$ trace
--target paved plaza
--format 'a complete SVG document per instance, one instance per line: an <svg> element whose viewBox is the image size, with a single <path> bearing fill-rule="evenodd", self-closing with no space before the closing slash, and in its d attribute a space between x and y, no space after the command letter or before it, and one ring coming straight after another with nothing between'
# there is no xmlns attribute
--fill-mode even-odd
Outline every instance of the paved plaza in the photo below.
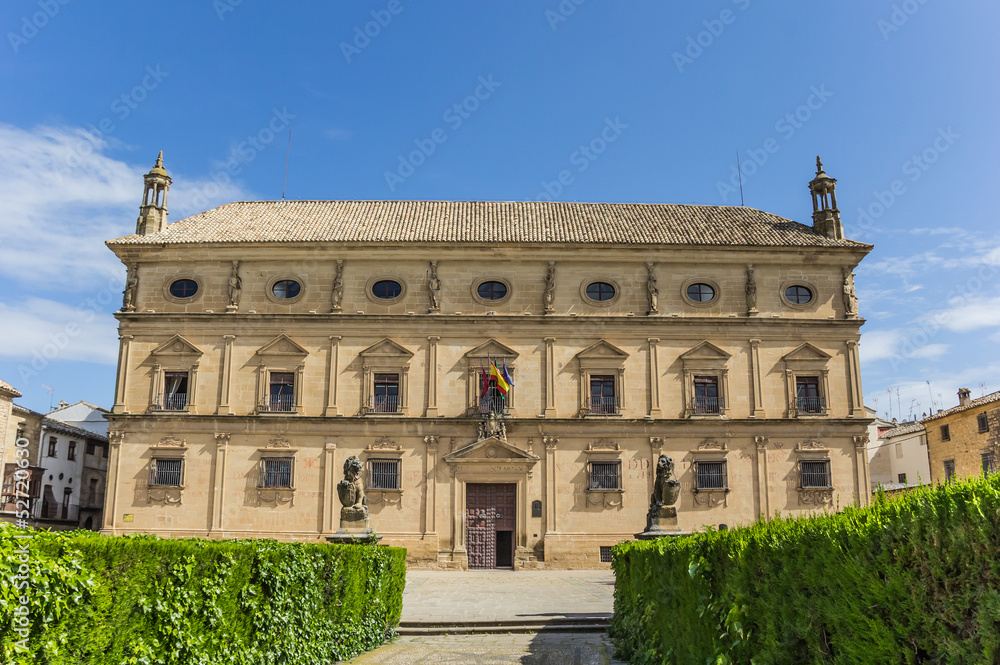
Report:
<svg viewBox="0 0 1000 665"><path fill-rule="evenodd" d="M610 570L588 571L416 571L408 571L403 598L402 622L499 621L516 621L548 619L610 618L613 611L614 575Z"/></svg>
<svg viewBox="0 0 1000 665"><path fill-rule="evenodd" d="M349 661L351 665L625 665L612 658L612 646L604 634L539 633L534 634L418 636L405 636L376 650Z"/></svg>

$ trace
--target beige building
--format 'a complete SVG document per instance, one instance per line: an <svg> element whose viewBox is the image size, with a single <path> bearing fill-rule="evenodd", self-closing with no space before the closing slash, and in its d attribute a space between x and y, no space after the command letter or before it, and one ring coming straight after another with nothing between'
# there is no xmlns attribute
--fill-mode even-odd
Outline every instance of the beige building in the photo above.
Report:
<svg viewBox="0 0 1000 665"><path fill-rule="evenodd" d="M148 175L136 234L107 243L129 269L120 321L120 360L109 434L111 446L104 532L209 537L268 537L321 542L339 528L340 503L334 490L349 455L362 459L372 526L390 544L408 547L411 564L448 567L592 567L608 562L610 546L644 529L657 457L671 455L684 490L677 505L680 530L743 524L778 513L806 513L868 502L867 428L858 363L860 328L852 271L872 246L844 239L831 178L821 170L810 184L815 208L812 227L750 208L679 205L496 202L318 201L231 203L168 226L166 200L170 181L160 159ZM514 382L506 398L481 376L493 361Z"/></svg>
<svg viewBox="0 0 1000 665"><path fill-rule="evenodd" d="M869 469L873 492L880 488L886 491L895 491L931 483L926 431L920 422L905 422L882 430L874 440L870 440L869 449Z"/></svg>
<svg viewBox="0 0 1000 665"><path fill-rule="evenodd" d="M958 390L959 405L937 413L920 421L926 430L930 470L933 482L937 483L974 476L995 471L1000 457L1000 391L976 399L972 398L968 388Z"/></svg>

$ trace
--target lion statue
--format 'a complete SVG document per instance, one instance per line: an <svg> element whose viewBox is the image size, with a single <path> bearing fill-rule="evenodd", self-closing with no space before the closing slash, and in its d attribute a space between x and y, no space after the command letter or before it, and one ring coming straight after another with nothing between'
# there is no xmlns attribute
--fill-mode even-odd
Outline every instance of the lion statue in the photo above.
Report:
<svg viewBox="0 0 1000 665"><path fill-rule="evenodd" d="M361 478L362 463L357 456L351 456L344 462L344 479L339 482L337 487L340 500L344 508L366 509L367 503Z"/></svg>

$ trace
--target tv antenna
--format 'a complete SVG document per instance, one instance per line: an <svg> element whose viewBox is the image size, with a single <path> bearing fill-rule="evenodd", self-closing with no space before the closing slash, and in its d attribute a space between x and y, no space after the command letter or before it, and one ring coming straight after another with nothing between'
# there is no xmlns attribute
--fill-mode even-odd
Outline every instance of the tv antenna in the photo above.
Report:
<svg viewBox="0 0 1000 665"><path fill-rule="evenodd" d="M742 182L741 164L740 163L739 151L737 150L738 173L740 190L741 198L741 207L744 207L744 200Z"/></svg>
<svg viewBox="0 0 1000 665"><path fill-rule="evenodd" d="M287 145L286 152L286 162L285 166L283 182L282 195L281 200L285 202L285 194L287 179L287 173L290 151L291 129L289 132Z"/></svg>
<svg viewBox="0 0 1000 665"><path fill-rule="evenodd" d="M54 408L53 397L54 392L54 388L44 384L42 384L42 388L47 390L50 395L50 404L49 409L50 413Z"/></svg>

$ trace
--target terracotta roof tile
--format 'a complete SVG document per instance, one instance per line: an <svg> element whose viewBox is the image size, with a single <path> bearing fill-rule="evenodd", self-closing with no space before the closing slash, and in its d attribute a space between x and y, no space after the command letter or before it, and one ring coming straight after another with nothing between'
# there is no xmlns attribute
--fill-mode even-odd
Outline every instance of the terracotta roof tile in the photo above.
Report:
<svg viewBox="0 0 1000 665"><path fill-rule="evenodd" d="M883 433L881 437L883 439L917 432L921 432L925 430L925 426L918 422L912 423L905 423Z"/></svg>
<svg viewBox="0 0 1000 665"><path fill-rule="evenodd" d="M966 406L959 405L929 416L920 422L926 423L956 413L967 410L972 409L992 403L996 402L1000 402L1000 390L980 398L974 399Z"/></svg>
<svg viewBox="0 0 1000 665"><path fill-rule="evenodd" d="M2 380L0 380L0 391L6 392L10 394L16 398L22 396L20 392L9 384Z"/></svg>
<svg viewBox="0 0 1000 665"><path fill-rule="evenodd" d="M132 235L107 242L111 246L199 243L318 242L376 242L381 241L489 243L580 243L846 247L867 248L871 246L850 240L835 241L815 232L811 227L763 211L742 207L619 203L391 201L264 201L230 203L168 225L164 231L144 236Z"/></svg>

